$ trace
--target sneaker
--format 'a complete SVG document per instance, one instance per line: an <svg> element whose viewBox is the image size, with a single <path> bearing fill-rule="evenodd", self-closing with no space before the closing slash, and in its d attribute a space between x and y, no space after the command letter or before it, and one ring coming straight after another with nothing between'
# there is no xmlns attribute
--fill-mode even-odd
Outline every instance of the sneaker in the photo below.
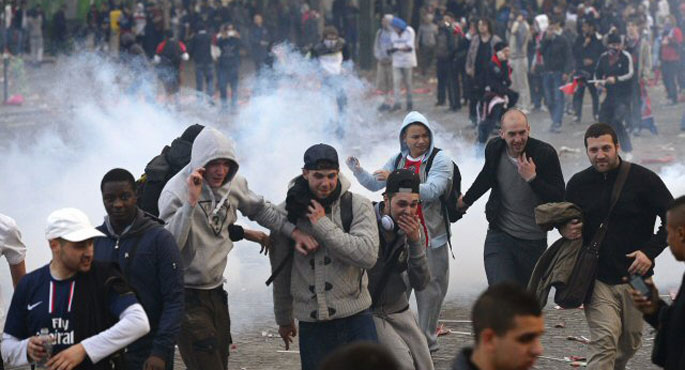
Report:
<svg viewBox="0 0 685 370"><path fill-rule="evenodd" d="M393 112L401 109L401 104L399 103L395 103L390 110L390 112Z"/></svg>
<svg viewBox="0 0 685 370"><path fill-rule="evenodd" d="M554 133L561 133L561 125L554 124L550 126L549 131L549 132Z"/></svg>
<svg viewBox="0 0 685 370"><path fill-rule="evenodd" d="M436 102L435 106L437 107L438 106L444 106L445 104L445 102Z"/></svg>
<svg viewBox="0 0 685 370"><path fill-rule="evenodd" d="M378 107L378 111L380 112L389 111L391 109L390 105L383 103Z"/></svg>

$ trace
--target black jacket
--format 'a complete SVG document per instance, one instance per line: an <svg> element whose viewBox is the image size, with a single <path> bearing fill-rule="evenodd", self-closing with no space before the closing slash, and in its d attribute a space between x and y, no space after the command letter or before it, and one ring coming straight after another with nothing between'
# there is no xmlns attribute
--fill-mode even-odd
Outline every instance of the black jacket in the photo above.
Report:
<svg viewBox="0 0 685 370"><path fill-rule="evenodd" d="M607 98L629 99L632 91L631 86L632 78L635 72L633 64L633 60L629 53L625 51L621 51L617 61L611 65L609 61L609 52L605 52L599 59L595 73L595 79L605 79L609 77L616 77L616 84L606 84Z"/></svg>
<svg viewBox="0 0 685 370"><path fill-rule="evenodd" d="M472 362L470 358L473 352L473 348L467 347L460 350L452 365L451 370L478 370L478 367L474 364Z"/></svg>
<svg viewBox="0 0 685 370"><path fill-rule="evenodd" d="M540 46L540 52L542 53L544 66L544 71L549 72L557 72L568 73L571 69L573 58L570 51L571 46L566 36L562 34L549 39L546 35L542 38Z"/></svg>
<svg viewBox="0 0 685 370"><path fill-rule="evenodd" d="M654 344L654 352L663 354L664 363L658 364L666 370L680 370L685 369L685 337L683 334L685 331L685 296L685 274L679 290L674 302L670 306L660 299L659 304L659 308L656 314L652 315L645 315L644 319L658 331L657 338Z"/></svg>
<svg viewBox="0 0 685 370"><path fill-rule="evenodd" d="M556 151L551 145L539 140L529 137L524 152L527 156L531 157L536 165L537 176L529 183L532 189L540 199L541 203L558 202L564 199L564 181L559 160ZM485 165L470 188L463 197L466 204L471 205L490 189L492 189L485 211L490 227L496 225L497 218L501 205L501 196L497 181L497 171L502 152L506 147L506 143L500 136L489 141L485 149Z"/></svg>
<svg viewBox="0 0 685 370"><path fill-rule="evenodd" d="M577 71L584 71L588 73L590 78L593 76L597 63L605 48L600 39L599 40L595 33L590 36L590 42L585 46L586 37L583 35L579 35L576 40L573 47L573 53L575 57ZM585 59L590 59L593 63L587 66L583 63Z"/></svg>
<svg viewBox="0 0 685 370"><path fill-rule="evenodd" d="M500 96L506 95L510 90L511 82L511 69L508 64L508 61L500 61L495 54L489 62L486 75L486 89Z"/></svg>
<svg viewBox="0 0 685 370"><path fill-rule="evenodd" d="M653 262L666 246L666 233L663 223L667 208L673 198L661 179L653 171L633 163L620 197L609 222L606 236L601 246L597 270L597 279L607 284L614 285L622 283L622 278L628 275L628 268L633 261L625 255L641 249ZM592 166L572 176L566 188L566 200L577 205L583 210L584 218L583 233L584 245L588 245L608 212L612 190L618 173L618 168L605 173L598 172ZM657 215L661 218L662 222L657 233L653 233ZM652 276L654 269L650 269L646 276Z"/></svg>
<svg viewBox="0 0 685 370"><path fill-rule="evenodd" d="M210 34L206 32L202 32L195 35L191 41L189 47L189 54L193 60L197 64L209 64L213 63L211 52L212 38Z"/></svg>
<svg viewBox="0 0 685 370"><path fill-rule="evenodd" d="M94 242L94 256L96 260L116 263L121 269L125 278L135 290L140 302L149 318L150 333L130 345L128 350L156 355L169 361L173 354L176 337L180 330L184 306L183 266L175 239L158 221L139 210L131 229L118 238L105 224L96 228L108 236L96 238Z"/></svg>

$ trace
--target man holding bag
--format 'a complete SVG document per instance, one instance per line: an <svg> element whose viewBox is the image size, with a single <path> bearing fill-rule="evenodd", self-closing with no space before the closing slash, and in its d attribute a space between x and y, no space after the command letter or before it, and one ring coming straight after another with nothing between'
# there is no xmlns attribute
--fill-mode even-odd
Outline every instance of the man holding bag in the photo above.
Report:
<svg viewBox="0 0 685 370"><path fill-rule="evenodd" d="M591 353L587 369L624 369L628 361L640 347L642 332L642 314L632 303L629 285L623 282L623 278L635 274L648 279L653 275L654 260L666 247L666 233L662 224L654 234L655 217L660 216L663 225L667 209L673 198L661 179L653 171L632 163L615 206L611 206L611 196L620 171L622 160L618 155L620 148L616 133L611 126L599 123L590 126L585 133L585 147L592 166L572 176L566 188L566 200L577 205L583 210L584 223L573 220L560 227L560 233L567 239L583 238L584 245L588 245L604 223L606 233L599 247L599 255L594 286L586 299L585 312L591 334Z"/></svg>

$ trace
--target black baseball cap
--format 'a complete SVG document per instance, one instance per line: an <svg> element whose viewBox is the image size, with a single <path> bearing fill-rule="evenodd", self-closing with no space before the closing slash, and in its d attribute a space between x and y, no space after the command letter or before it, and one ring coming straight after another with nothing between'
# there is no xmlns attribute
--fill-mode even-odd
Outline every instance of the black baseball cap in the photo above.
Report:
<svg viewBox="0 0 685 370"><path fill-rule="evenodd" d="M304 169L311 170L339 170L339 164L337 151L332 146L321 143L312 146L305 151L304 156Z"/></svg>
<svg viewBox="0 0 685 370"><path fill-rule="evenodd" d="M407 169L397 169L388 176L385 194L404 193L419 193L420 179L416 173Z"/></svg>

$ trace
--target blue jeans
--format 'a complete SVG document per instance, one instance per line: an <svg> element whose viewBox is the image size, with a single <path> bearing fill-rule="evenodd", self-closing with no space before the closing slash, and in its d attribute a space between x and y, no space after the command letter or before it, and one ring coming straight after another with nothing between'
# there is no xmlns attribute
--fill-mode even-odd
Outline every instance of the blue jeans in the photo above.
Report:
<svg viewBox="0 0 685 370"><path fill-rule="evenodd" d="M536 240L527 240L516 238L502 231L494 229L488 229L485 242L484 251L484 260L488 284L491 286L500 282L506 281L518 283L526 287L535 266L539 258L547 247L547 243L546 239Z"/></svg>
<svg viewBox="0 0 685 370"><path fill-rule="evenodd" d="M200 92L204 91L204 83L206 80L207 88L207 94L211 100L214 93L213 74L214 67L212 63L208 63L206 64L195 64L196 80L196 91Z"/></svg>
<svg viewBox="0 0 685 370"><path fill-rule="evenodd" d="M554 126L561 127L564 109L564 98L563 93L559 88L562 84L562 72L543 72L543 87L545 99Z"/></svg>
<svg viewBox="0 0 685 370"><path fill-rule="evenodd" d="M378 342L378 339L372 314L368 309L352 316L345 318L320 322L299 322L299 341L302 370L317 370L327 355L346 344L361 341L365 341Z"/></svg>
<svg viewBox="0 0 685 370"><path fill-rule="evenodd" d="M230 67L225 67L217 66L217 74L220 96L222 106L226 107L227 101L227 85L230 85L231 91L231 107L235 108L237 104L238 92L238 72L237 67L232 68Z"/></svg>

